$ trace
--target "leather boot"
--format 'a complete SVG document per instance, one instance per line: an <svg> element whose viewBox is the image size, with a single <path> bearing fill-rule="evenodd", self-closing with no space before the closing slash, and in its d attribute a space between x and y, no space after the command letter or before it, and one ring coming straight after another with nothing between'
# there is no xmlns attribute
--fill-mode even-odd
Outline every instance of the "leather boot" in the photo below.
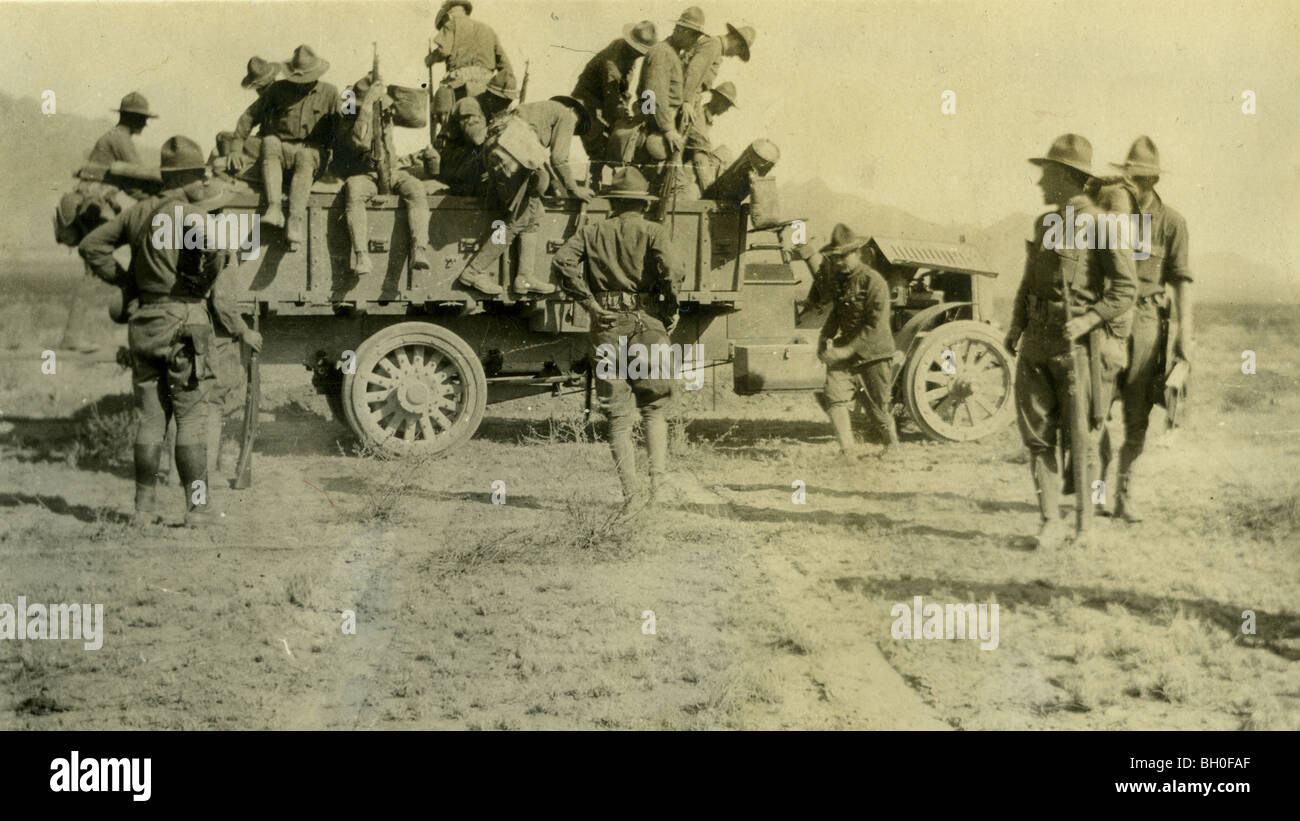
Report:
<svg viewBox="0 0 1300 821"><path fill-rule="evenodd" d="M194 527L215 523L216 513L212 504L212 488L208 480L206 444L176 444L176 463L181 476L186 503L185 526ZM202 481L202 495L196 487L195 483Z"/></svg>
<svg viewBox="0 0 1300 821"><path fill-rule="evenodd" d="M832 424L842 455L851 460L856 458L856 446L852 430L850 410L849 405L832 405L827 412Z"/></svg>
<svg viewBox="0 0 1300 821"><path fill-rule="evenodd" d="M222 407L214 405L208 409L208 416L206 430L206 450L208 470L209 475L219 476L221 469L221 440L223 429L224 415Z"/></svg>
<svg viewBox="0 0 1300 821"><path fill-rule="evenodd" d="M266 210L260 220L262 225L283 228L285 224L283 209L282 187L283 183L283 169L279 157L269 160L264 160L261 165L262 178L267 200Z"/></svg>
<svg viewBox="0 0 1300 821"><path fill-rule="evenodd" d="M359 276L370 274L372 270L372 266L368 251L368 219L364 203L357 203L349 202L346 209L345 214L351 245L352 272Z"/></svg>
<svg viewBox="0 0 1300 821"><path fill-rule="evenodd" d="M495 276L474 269L470 266L459 276L457 281L461 284L489 295L500 295L503 291Z"/></svg>
<svg viewBox="0 0 1300 821"><path fill-rule="evenodd" d="M1134 497L1133 491L1134 479L1132 469L1141 452L1134 452L1127 444L1121 451L1117 480L1115 514L1117 518L1129 523L1137 523L1143 521L1143 515L1139 506Z"/></svg>
<svg viewBox="0 0 1300 821"><path fill-rule="evenodd" d="M646 409L643 413L643 417L649 460L651 500L656 503L664 500L666 489L665 482L668 432L666 417L662 409Z"/></svg>
<svg viewBox="0 0 1300 821"><path fill-rule="evenodd" d="M157 505L157 476L163 445L159 444L135 444L133 454L134 460L135 492L133 521L140 524L156 523L161 520Z"/></svg>
<svg viewBox="0 0 1300 821"><path fill-rule="evenodd" d="M1038 547L1048 549L1058 547L1063 544L1068 535L1067 529L1060 517L1060 477L1054 453L1031 453L1031 468L1040 510L1040 524L1036 539Z"/></svg>
<svg viewBox="0 0 1300 821"><path fill-rule="evenodd" d="M429 252L429 213L422 189L414 208L408 205L407 214L411 245L410 256L412 270L427 270L431 267L428 256Z"/></svg>
<svg viewBox="0 0 1300 821"><path fill-rule="evenodd" d="M286 232L290 253L299 251L305 239L305 227L309 195L313 180L312 172L306 166L295 166L290 183L288 217Z"/></svg>
<svg viewBox="0 0 1300 821"><path fill-rule="evenodd" d="M537 278L536 267L540 237L540 232L527 232L519 235L519 245L518 266L513 284L515 292L521 294L531 293L544 295L554 293L556 289L554 285L547 283L540 283L533 281Z"/></svg>

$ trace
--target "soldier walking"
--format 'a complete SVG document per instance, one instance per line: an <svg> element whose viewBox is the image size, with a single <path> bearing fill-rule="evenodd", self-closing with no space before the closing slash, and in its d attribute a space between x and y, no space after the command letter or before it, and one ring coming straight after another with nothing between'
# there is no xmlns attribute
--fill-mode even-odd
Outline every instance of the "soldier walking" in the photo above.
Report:
<svg viewBox="0 0 1300 821"><path fill-rule="evenodd" d="M1059 136L1045 156L1029 159L1043 170L1038 184L1045 204L1054 208L1035 222L1034 239L1028 244L1025 271L1016 295L1011 327L1004 342L1008 351L1018 355L1015 389L1018 427L1030 454L1030 463L1040 508L1039 547L1055 547L1064 541L1067 531L1059 515L1060 473L1057 450L1058 438L1070 431L1070 345L1100 325L1105 333L1092 337L1101 347L1098 358L1103 371L1099 379L1084 379L1077 389L1088 392L1089 400L1107 408L1116 374L1123 367L1136 287L1132 249L1107 247L1103 249L1081 248L1053 237L1048 225L1053 214L1073 237L1076 225L1064 224L1066 214L1085 215L1095 221L1098 210L1084 192L1091 177L1091 143L1077 134ZM1087 460L1089 477L1097 476L1095 446L1101 430L1094 425L1088 453L1069 456ZM1066 317L1066 287L1074 315ZM1102 396L1092 395L1092 381L1100 383ZM1075 488L1074 493L1089 493L1089 488Z"/></svg>
<svg viewBox="0 0 1300 821"><path fill-rule="evenodd" d="M626 117L631 78L636 60L643 56L657 41L656 29L652 21L644 20L638 23L624 25L622 37L613 41L593 57L584 67L570 96L580 101L593 118L592 126L582 138L584 149L588 157L592 184L599 183L609 140L614 125Z"/></svg>
<svg viewBox="0 0 1300 821"><path fill-rule="evenodd" d="M891 306L888 287L884 277L863 259L862 249L868 238L854 235L846 226L838 225L833 229L831 242L820 250L833 270L832 288L834 303L820 334L818 349L820 358L827 370L823 401L842 453L849 461L857 457L850 414L855 397L860 391L872 433L884 447L881 454L892 453L898 442L891 401L894 347L891 325Z"/></svg>
<svg viewBox="0 0 1300 821"><path fill-rule="evenodd" d="M194 526L213 522L208 472L205 424L214 377L211 361L213 322L208 298L224 268L225 252L208 248L176 249L171 242L157 242L156 216L171 224L179 207L187 232L202 228L206 210L221 204L206 200L204 155L196 143L178 135L164 143L161 153L162 192L146 199L94 230L80 245L78 250L97 276L114 285L133 287L139 294L140 307L131 316L128 330L136 415L136 434L134 447L136 520L156 521L157 474L168 422L174 415L177 425L175 460L187 499L186 525ZM255 349L262 347L261 335L248 329L235 315L239 327L226 328ZM131 246L130 269L122 269L113 257L114 249L127 243ZM219 312L220 321L231 321Z"/></svg>
<svg viewBox="0 0 1300 821"><path fill-rule="evenodd" d="M1149 137L1141 136L1133 143L1124 164L1112 164L1121 169L1136 194L1138 213L1150 215L1150 256L1136 261L1137 292L1127 368L1119 377L1125 432L1124 442L1120 451L1114 497L1114 515L1130 523L1142 521L1142 514L1134 496L1133 470L1143 452L1151 410L1163 388L1163 378L1178 359L1190 363L1192 348L1192 301L1190 291L1192 277L1188 260L1188 230L1184 216L1165 204L1155 189L1162 172L1157 148ZM1108 462L1111 449L1108 431L1104 431L1101 446L1103 459ZM1178 326L1170 329L1170 294ZM1166 356L1172 334L1172 357Z"/></svg>
<svg viewBox="0 0 1300 821"><path fill-rule="evenodd" d="M274 82L241 116L236 127L235 144L231 147L230 168L237 173L246 165L242 144L259 124L263 131L260 160L267 205L262 225L286 227L282 209L284 172L291 172L288 221L286 231L290 253L299 251L304 240L307 205L312 183L325 164L329 150L334 143L341 103L337 88L318 79L329 69L329 62L317 56L309 45L300 45L285 65L285 78Z"/></svg>
<svg viewBox="0 0 1300 821"><path fill-rule="evenodd" d="M438 31L432 51L426 56L425 65L431 67L438 63L445 63L446 71L433 95L431 114L439 131L444 127L457 100L482 94L494 74L504 71L513 74L513 69L496 33L491 27L472 18L473 4L467 0L445 0L435 19L435 27Z"/></svg>
<svg viewBox="0 0 1300 821"><path fill-rule="evenodd" d="M655 200L643 175L634 168L624 167L614 173L609 190L602 195L612 203L608 218L583 225L555 254L551 265L565 292L578 301L593 319L589 339L595 359L604 351L625 349L633 341L644 344L668 344L668 333L676 326L679 277L665 227L645 218L645 208ZM597 367L598 387L608 406L611 451L623 491L625 514L631 514L662 494L666 467L667 427L665 412L676 387L673 380L605 378ZM649 458L650 492L648 496L639 488L635 446L632 440L633 417L638 408L643 419Z"/></svg>

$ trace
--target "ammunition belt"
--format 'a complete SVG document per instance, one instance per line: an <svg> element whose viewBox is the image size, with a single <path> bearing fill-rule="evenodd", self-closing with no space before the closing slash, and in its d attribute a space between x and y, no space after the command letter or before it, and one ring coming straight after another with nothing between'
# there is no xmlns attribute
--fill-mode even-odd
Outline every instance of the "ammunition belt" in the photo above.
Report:
<svg viewBox="0 0 1300 821"><path fill-rule="evenodd" d="M204 297L188 296L181 296L170 294L146 293L141 293L138 297L141 305L149 305L170 302L192 304L203 302Z"/></svg>

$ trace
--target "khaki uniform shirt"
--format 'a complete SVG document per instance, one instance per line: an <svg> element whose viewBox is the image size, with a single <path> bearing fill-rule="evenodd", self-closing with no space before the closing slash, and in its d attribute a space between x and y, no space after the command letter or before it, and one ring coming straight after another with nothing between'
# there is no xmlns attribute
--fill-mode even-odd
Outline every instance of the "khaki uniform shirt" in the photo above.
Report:
<svg viewBox="0 0 1300 821"><path fill-rule="evenodd" d="M890 322L891 306L888 286L882 275L859 259L850 270L836 276L834 283L835 294L833 307L821 332L821 337L841 346L850 346L862 360L871 361L892 357L895 350Z"/></svg>
<svg viewBox="0 0 1300 821"><path fill-rule="evenodd" d="M296 84L286 80L279 80L272 84L245 112L239 119L236 129L237 138L242 141L250 135L255 126L261 124L263 136L273 136L283 140L304 141L322 149L331 147L334 141L341 104L339 93L331 84L319 81L306 90L305 84Z"/></svg>
<svg viewBox="0 0 1300 821"><path fill-rule="evenodd" d="M1165 285L1180 281L1189 282L1193 280L1188 259L1188 231L1186 221L1180 213L1164 204L1160 196L1153 191L1153 201L1148 212L1151 216L1151 240L1150 257L1146 259L1135 259L1139 298L1163 292Z"/></svg>
<svg viewBox="0 0 1300 821"><path fill-rule="evenodd" d="M577 185L569 165L569 156L578 118L576 112L569 106L553 99L520 105L516 110L517 115L530 125L537 134L542 146L550 149L551 164L565 189L570 192L576 191Z"/></svg>
<svg viewBox="0 0 1300 821"><path fill-rule="evenodd" d="M492 71L513 70L495 32L491 27L468 16L455 16L448 19L435 38L434 62L446 60L448 73L467 67L476 67Z"/></svg>
<svg viewBox="0 0 1300 821"><path fill-rule="evenodd" d="M139 164L140 160L130 130L125 126L120 124L115 126L97 140L87 160L88 164L107 166L116 161Z"/></svg>
<svg viewBox="0 0 1300 821"><path fill-rule="evenodd" d="M723 57L723 42L721 37L701 36L684 57L683 104L689 106L694 104L706 90L711 88L720 68Z"/></svg>
<svg viewBox="0 0 1300 821"><path fill-rule="evenodd" d="M593 131L602 132L608 131L620 118L620 114L624 111L626 97L629 91L631 71L639 54L620 37L612 42L593 57L584 68L571 95L587 108L593 120Z"/></svg>
<svg viewBox="0 0 1300 821"><path fill-rule="evenodd" d="M675 310L677 289L682 278L675 269L666 229L660 224L647 220L642 213L632 211L583 225L553 256L552 267L564 290L580 300L593 296L595 292L619 292L661 295L668 304L668 312Z"/></svg>
<svg viewBox="0 0 1300 821"><path fill-rule="evenodd" d="M645 122L651 132L666 133L675 129L677 113L683 102L683 61L678 52L666 41L659 41L647 51L643 64L636 98L633 102L634 110ZM654 111L650 114L642 114L642 107L647 103L643 93L648 90L654 92Z"/></svg>

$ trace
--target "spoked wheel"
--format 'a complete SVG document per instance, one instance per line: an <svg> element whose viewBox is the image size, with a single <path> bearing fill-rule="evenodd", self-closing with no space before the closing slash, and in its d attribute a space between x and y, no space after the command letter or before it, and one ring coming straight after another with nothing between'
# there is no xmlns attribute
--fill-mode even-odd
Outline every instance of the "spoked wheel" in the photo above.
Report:
<svg viewBox="0 0 1300 821"><path fill-rule="evenodd" d="M972 442L1009 424L1014 415L1013 371L1010 358L992 326L965 319L940 326L921 339L906 363L903 374L903 392L908 411L916 423L931 439Z"/></svg>
<svg viewBox="0 0 1300 821"><path fill-rule="evenodd" d="M447 329L426 322L406 322L389 327L367 339L357 351L355 373L344 375L342 402L349 425L363 442L396 455L415 452L436 453L458 446L470 438L478 428L484 414L487 395L487 381L479 359L465 341Z"/></svg>

